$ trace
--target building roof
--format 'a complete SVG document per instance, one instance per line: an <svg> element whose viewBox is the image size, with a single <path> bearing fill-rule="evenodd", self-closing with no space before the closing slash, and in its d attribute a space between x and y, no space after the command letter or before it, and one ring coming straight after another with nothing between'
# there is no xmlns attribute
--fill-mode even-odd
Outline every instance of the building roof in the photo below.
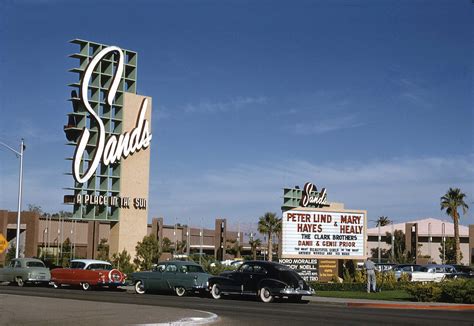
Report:
<svg viewBox="0 0 474 326"><path fill-rule="evenodd" d="M442 236L442 224L445 223L445 236L454 236L454 224L451 222L433 218L426 218L417 220L409 221L402 223L393 224L393 230L401 230L405 233L405 227L406 223L417 223L418 227L418 235L421 236ZM467 237L469 236L469 228L463 225L459 225L459 232L460 236ZM392 224L390 224L379 228L381 235L385 235L386 232L392 233ZM378 235L378 227L377 227L367 229L367 235Z"/></svg>

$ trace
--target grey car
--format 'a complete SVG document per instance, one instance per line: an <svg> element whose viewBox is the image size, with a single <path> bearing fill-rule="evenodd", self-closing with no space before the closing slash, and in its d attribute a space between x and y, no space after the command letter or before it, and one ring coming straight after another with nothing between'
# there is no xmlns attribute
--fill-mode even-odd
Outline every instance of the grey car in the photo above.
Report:
<svg viewBox="0 0 474 326"><path fill-rule="evenodd" d="M47 268L41 260L32 258L18 258L16 259L12 259L9 264L5 267L0 269L0 282L6 282L15 283L22 288L26 283L41 284L49 284L51 277L49 269Z"/></svg>
<svg viewBox="0 0 474 326"><path fill-rule="evenodd" d="M169 261L159 263L154 267L152 271L146 271L131 273L131 279L135 288L135 292L139 294L143 294L148 291L164 291L175 292L177 296L182 296L187 293L198 292L202 292L206 291L208 283L207 282L211 275L205 272L201 266L193 262L187 261Z"/></svg>

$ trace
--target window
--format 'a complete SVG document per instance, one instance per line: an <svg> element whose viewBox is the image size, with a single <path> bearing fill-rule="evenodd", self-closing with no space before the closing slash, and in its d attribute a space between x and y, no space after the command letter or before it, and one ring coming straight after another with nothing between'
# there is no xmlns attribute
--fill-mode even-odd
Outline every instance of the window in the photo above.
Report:
<svg viewBox="0 0 474 326"><path fill-rule="evenodd" d="M44 269L45 265L41 262L32 261L28 262L26 264L27 267L43 267Z"/></svg>
<svg viewBox="0 0 474 326"><path fill-rule="evenodd" d="M112 268L112 266L108 264L97 263L95 264L91 264L85 269L90 270L111 270Z"/></svg>
<svg viewBox="0 0 474 326"><path fill-rule="evenodd" d="M166 272L176 272L177 270L177 269L176 265L171 264L167 266L166 267Z"/></svg>
<svg viewBox="0 0 474 326"><path fill-rule="evenodd" d="M250 273L254 272L253 271L253 266L249 264L243 264L240 269L241 272Z"/></svg>
<svg viewBox="0 0 474 326"><path fill-rule="evenodd" d="M14 266L16 261L14 260L10 261L10 262L8 266L8 267L13 268Z"/></svg>
<svg viewBox="0 0 474 326"><path fill-rule="evenodd" d="M19 261L15 261L15 263L14 267L17 268L21 268L21 262Z"/></svg>
<svg viewBox="0 0 474 326"><path fill-rule="evenodd" d="M193 273L204 273L204 272L201 266L191 265L187 265L188 272Z"/></svg>
<svg viewBox="0 0 474 326"><path fill-rule="evenodd" d="M187 266L183 265L184 266L181 266L179 270L180 270L181 273L187 273L188 271L188 270Z"/></svg>
<svg viewBox="0 0 474 326"><path fill-rule="evenodd" d="M73 269L85 269L83 268L87 265L83 262L82 262L74 261L76 262L71 262L71 264L70 268Z"/></svg>
<svg viewBox="0 0 474 326"><path fill-rule="evenodd" d="M159 265L154 268L155 271L164 272L166 268L166 265L162 264Z"/></svg>
<svg viewBox="0 0 474 326"><path fill-rule="evenodd" d="M253 271L254 273L263 274L267 274L267 272L263 267L258 265L254 265L253 267Z"/></svg>

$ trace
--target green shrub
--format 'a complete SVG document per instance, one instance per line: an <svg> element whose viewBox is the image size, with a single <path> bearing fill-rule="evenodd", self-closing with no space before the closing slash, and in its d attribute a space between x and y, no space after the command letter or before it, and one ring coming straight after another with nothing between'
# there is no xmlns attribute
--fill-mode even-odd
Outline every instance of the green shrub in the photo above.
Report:
<svg viewBox="0 0 474 326"><path fill-rule="evenodd" d="M352 283L353 281L353 279L348 268L344 268L343 275L343 282L346 283Z"/></svg>
<svg viewBox="0 0 474 326"><path fill-rule="evenodd" d="M440 284L442 292L441 300L445 302L461 303L465 303L470 304L474 303L474 280L460 279L455 280L446 280Z"/></svg>
<svg viewBox="0 0 474 326"><path fill-rule="evenodd" d="M406 284L405 289L416 301L421 302L435 302L440 300L442 293L441 286L438 284L433 282L427 283L420 283L415 283Z"/></svg>
<svg viewBox="0 0 474 326"><path fill-rule="evenodd" d="M404 283L405 283L405 284L410 282L410 275L406 273L402 273L401 277L399 278L399 282Z"/></svg>
<svg viewBox="0 0 474 326"><path fill-rule="evenodd" d="M367 280L367 276L365 271L358 269L354 271L354 282L357 283L365 283Z"/></svg>

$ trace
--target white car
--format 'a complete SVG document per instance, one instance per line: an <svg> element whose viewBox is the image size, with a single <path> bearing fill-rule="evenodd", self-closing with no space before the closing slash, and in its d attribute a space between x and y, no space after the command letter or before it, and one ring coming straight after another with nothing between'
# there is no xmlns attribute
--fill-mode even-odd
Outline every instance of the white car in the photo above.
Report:
<svg viewBox="0 0 474 326"><path fill-rule="evenodd" d="M455 271L453 267L449 265L428 265L424 267L419 271L412 272L411 277L411 281L416 282L440 282L446 278L447 276Z"/></svg>

